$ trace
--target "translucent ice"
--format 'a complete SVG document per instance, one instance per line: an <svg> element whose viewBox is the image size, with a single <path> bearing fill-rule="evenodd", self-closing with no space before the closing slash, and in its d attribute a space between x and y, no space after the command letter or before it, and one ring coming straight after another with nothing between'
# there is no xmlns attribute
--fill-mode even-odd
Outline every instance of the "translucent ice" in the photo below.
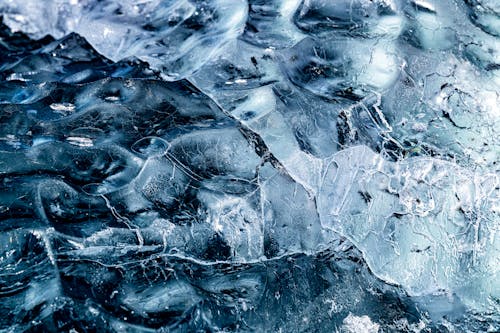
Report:
<svg viewBox="0 0 500 333"><path fill-rule="evenodd" d="M499 157L499 72L498 6L495 1L449 0L261 1L257 0L103 1L0 1L0 78L0 331L196 332L201 331L274 332L499 331Z"/></svg>
<svg viewBox="0 0 500 333"><path fill-rule="evenodd" d="M83 36L103 55L115 61L134 56L146 61L158 69L162 69L167 79L179 79L193 72L226 42L234 38L243 31L247 10L246 2L242 0L192 1L183 0L179 1L116 1L112 0L100 1L75 1L71 0L47 2L32 1L19 2L5 1L0 2L0 10L6 23L14 30L20 30L39 38L49 34L57 38L61 37L71 32L76 32Z"/></svg>
<svg viewBox="0 0 500 333"><path fill-rule="evenodd" d="M493 173L483 174L471 173L451 163L431 159L415 158L396 163L387 162L364 147L356 147L339 152L327 163L318 201L318 208L324 228L332 228L351 239L364 254L365 258L375 274L386 280L403 285L412 295L425 295L443 291L456 293L466 304L475 307L487 307L489 300L497 299L500 295L498 256L500 245L497 235L498 224L499 176Z"/></svg>

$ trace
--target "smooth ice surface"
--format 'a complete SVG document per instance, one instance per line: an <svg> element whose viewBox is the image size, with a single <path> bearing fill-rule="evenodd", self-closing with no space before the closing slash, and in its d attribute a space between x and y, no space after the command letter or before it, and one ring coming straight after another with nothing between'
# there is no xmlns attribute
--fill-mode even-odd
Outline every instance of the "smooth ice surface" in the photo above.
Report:
<svg viewBox="0 0 500 333"><path fill-rule="evenodd" d="M417 332L498 331L500 326L500 171L500 72L499 5L494 0L304 0L264 1L254 0L98 1L90 0L18 1L0 0L0 235L0 332L44 331L163 332L226 331Z"/></svg>

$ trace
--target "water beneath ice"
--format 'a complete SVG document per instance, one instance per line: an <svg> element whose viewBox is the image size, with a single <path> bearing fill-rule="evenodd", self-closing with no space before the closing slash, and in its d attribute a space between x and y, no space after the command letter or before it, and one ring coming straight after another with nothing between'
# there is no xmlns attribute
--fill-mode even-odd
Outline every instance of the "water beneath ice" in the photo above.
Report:
<svg viewBox="0 0 500 333"><path fill-rule="evenodd" d="M198 0L138 1L90 0L16 1L0 0L0 317L0 332L395 332L497 332L500 328L500 123L500 7L495 0L284 0Z"/></svg>

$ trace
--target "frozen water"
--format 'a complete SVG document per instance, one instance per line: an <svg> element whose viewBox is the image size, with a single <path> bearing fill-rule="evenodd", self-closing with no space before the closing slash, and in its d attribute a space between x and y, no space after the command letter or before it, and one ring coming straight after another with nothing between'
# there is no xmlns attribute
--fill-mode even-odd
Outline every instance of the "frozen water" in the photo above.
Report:
<svg viewBox="0 0 500 333"><path fill-rule="evenodd" d="M495 235L497 229L496 206L500 197L498 175L492 173L484 174L472 173L448 162L426 158L412 158L396 163L385 161L365 147L360 146L344 150L336 155L328 162L318 201L318 209L324 226L333 229L350 238L364 254L365 259L376 275L384 279L404 286L410 294L420 296L444 291L456 293L464 303L473 307L487 307L489 298L497 299L500 295L498 260L500 244Z"/></svg>
<svg viewBox="0 0 500 333"><path fill-rule="evenodd" d="M43 2L35 0L21 2L1 1L0 8L5 22L14 30L21 30L38 38L50 34L58 39L71 32L76 32L87 39L101 54L115 61L134 56L150 63L153 67L163 69L164 77L170 80L182 78L194 71L226 42L243 32L247 10L246 1L240 0L193 1L182 0L154 1L118 1L110 0L102 1L88 0L80 1L70 0Z"/></svg>
<svg viewBox="0 0 500 333"><path fill-rule="evenodd" d="M326 1L308 0L264 1L253 0L99 1L87 0L19 1L0 0L0 217L0 332L77 332L226 331L417 332L498 331L500 324L499 230L500 220L500 126L499 7L494 0L373 0Z"/></svg>

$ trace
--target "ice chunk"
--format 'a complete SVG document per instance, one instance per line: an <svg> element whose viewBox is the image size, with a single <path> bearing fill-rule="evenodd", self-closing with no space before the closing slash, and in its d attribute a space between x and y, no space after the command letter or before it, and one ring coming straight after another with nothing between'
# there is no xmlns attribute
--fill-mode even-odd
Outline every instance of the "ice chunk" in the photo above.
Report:
<svg viewBox="0 0 500 333"><path fill-rule="evenodd" d="M314 253L329 246L329 243L337 236L330 231L322 228L314 200L304 188L295 182L288 176L274 169L269 165L265 165L260 169L259 180L261 189L264 230L263 238L264 242L264 250L267 257L273 257L287 253L299 252L308 253Z"/></svg>
<svg viewBox="0 0 500 333"><path fill-rule="evenodd" d="M497 131L500 111L499 106L498 86L488 73L479 72L473 65L452 55L438 59L424 55L414 59L414 69L408 68L409 77L404 81L397 82L391 91L385 94L380 107L384 111L386 119L392 123L389 142L397 144L399 148L392 148L387 144L383 145L404 156L421 155L426 152L444 159L449 159L468 167L473 163L478 167L485 168L492 167L499 158L500 151ZM431 63L435 69L429 69L425 66ZM420 94L422 93L426 102L422 102ZM423 66L416 71L417 66Z"/></svg>
<svg viewBox="0 0 500 333"><path fill-rule="evenodd" d="M168 284L153 287L138 291L124 292L123 304L138 314L145 316L149 313L157 313L162 312L167 313L172 312L181 311L188 307L192 306L198 302L202 301L202 298L197 294L195 289L188 283L180 281L181 282L172 282Z"/></svg>
<svg viewBox="0 0 500 333"><path fill-rule="evenodd" d="M148 77L157 78L157 74L150 70L146 64L135 58L130 58L114 63L97 52L84 38L77 34L73 33L54 41L48 37L35 43L36 49L23 48L22 52L17 52L6 58L0 70L0 76L8 81L20 81L42 83L49 81L59 81L65 83L86 83L110 76L115 77L133 77L144 78ZM25 42L30 40L26 36L22 37ZM9 48L15 47L7 44ZM17 45L22 41L16 41Z"/></svg>

